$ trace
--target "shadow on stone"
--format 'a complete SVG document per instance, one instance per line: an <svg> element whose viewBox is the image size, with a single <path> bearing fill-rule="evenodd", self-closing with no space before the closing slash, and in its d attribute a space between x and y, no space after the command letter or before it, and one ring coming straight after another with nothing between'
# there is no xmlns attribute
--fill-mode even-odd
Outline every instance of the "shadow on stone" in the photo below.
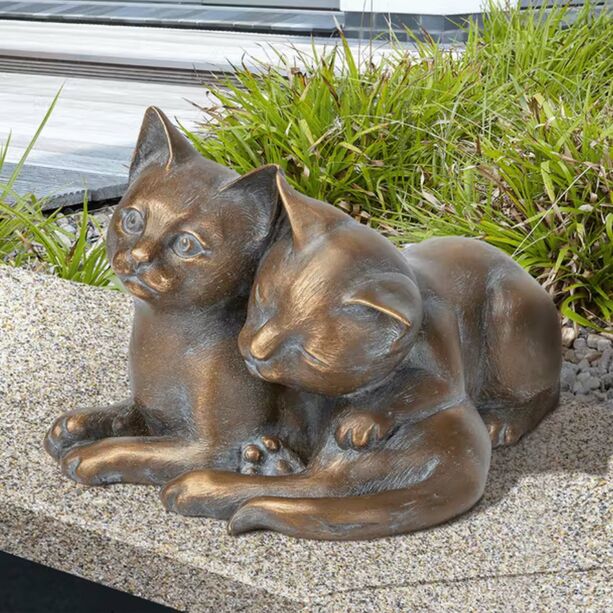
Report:
<svg viewBox="0 0 613 613"><path fill-rule="evenodd" d="M477 513L481 510L504 499L520 480L530 475L547 474L580 473L605 476L610 455L610 433L613 429L613 409L607 404L591 404L571 400L568 396L562 399L562 404L539 424L536 429L527 435L516 446L493 449L490 473L484 495L480 503L472 512Z"/></svg>

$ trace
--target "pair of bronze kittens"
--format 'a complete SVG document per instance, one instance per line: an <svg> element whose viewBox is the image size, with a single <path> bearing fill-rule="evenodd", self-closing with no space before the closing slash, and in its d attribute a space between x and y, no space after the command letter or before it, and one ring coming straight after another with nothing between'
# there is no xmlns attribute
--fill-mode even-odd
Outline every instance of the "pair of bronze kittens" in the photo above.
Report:
<svg viewBox="0 0 613 613"><path fill-rule="evenodd" d="M136 301L130 352L131 397L112 406L70 411L57 419L46 436L46 448L70 478L91 485L125 482L163 485L161 498L168 509L184 514L228 519L231 533L267 528L295 536L322 539L365 539L407 532L439 524L473 507L484 491L492 446L513 444L558 403L561 353L559 317L547 293L507 255L479 241L460 238L433 238L400 251L386 239L330 205L309 198L292 189L276 166L266 166L243 176L201 157L158 108L147 110L130 171L130 187L114 213L108 235L108 253L114 269Z"/></svg>

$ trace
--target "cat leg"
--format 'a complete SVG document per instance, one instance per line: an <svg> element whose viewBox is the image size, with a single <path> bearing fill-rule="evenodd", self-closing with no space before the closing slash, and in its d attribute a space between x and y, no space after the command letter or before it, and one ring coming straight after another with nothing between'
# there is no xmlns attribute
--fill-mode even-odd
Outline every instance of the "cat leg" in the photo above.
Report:
<svg viewBox="0 0 613 613"><path fill-rule="evenodd" d="M142 416L131 399L108 406L72 410L65 413L56 419L46 434L44 441L45 450L57 461L69 449L75 445L110 437L146 434L147 430Z"/></svg>
<svg viewBox="0 0 613 613"><path fill-rule="evenodd" d="M239 472L243 474L257 474L271 476L281 475L300 472L304 470L304 464L298 455L284 445L278 437L264 435L242 445Z"/></svg>
<svg viewBox="0 0 613 613"><path fill-rule="evenodd" d="M192 471L179 476L165 485L160 494L162 502L167 510L190 516L203 516L221 519L229 519L236 509L248 499L268 494L278 496L298 496L302 491L319 492L321 496L332 491L326 482L325 476L321 474L311 474L306 471L294 475L276 476L257 475L205 469Z"/></svg>
<svg viewBox="0 0 613 613"><path fill-rule="evenodd" d="M351 407L344 410L335 420L335 440L341 449L366 450L379 446L389 439L403 422L423 412L441 410L447 402L449 407L458 403L456 398L460 393L459 386L448 380L424 371L418 371L405 378L405 390L410 392L411 402L404 405L395 406L393 410L380 410L375 407ZM447 353L441 360L448 364L453 360L454 356Z"/></svg>
<svg viewBox="0 0 613 613"><path fill-rule="evenodd" d="M203 445L191 441L170 439L165 437L119 437L106 439L71 449L62 458L60 464L63 473L78 483L94 485L117 483L150 484L160 485L184 472L205 466L211 465L212 455Z"/></svg>
<svg viewBox="0 0 613 613"><path fill-rule="evenodd" d="M369 448L387 439L392 433L396 421L391 414L361 411L350 411L341 418L340 422L335 431L335 438L337 443L341 449L364 449Z"/></svg>
<svg viewBox="0 0 613 613"><path fill-rule="evenodd" d="M485 343L483 350L483 380L478 397L477 406L486 424L494 447L513 444L538 424L546 414L557 406L559 397L559 380L561 364L561 335L558 314L548 295L534 282L523 274L511 272L502 277L489 289L486 318L487 325Z"/></svg>
<svg viewBox="0 0 613 613"><path fill-rule="evenodd" d="M396 448L377 452L360 452L347 474L362 482L362 494L339 497L310 495L305 491L302 495L281 497L270 494L248 500L233 515L229 524L229 533L236 534L261 529L272 530L296 537L329 540L347 540L379 538L423 529L448 521L473 507L482 495L489 467L491 448L487 433L474 407L466 403L441 412L393 435L391 445ZM378 464L382 480L373 493L373 464ZM403 439L410 443L406 449L399 448ZM393 441L399 435L401 440Z"/></svg>
<svg viewBox="0 0 613 613"><path fill-rule="evenodd" d="M232 516L231 531L237 532L268 527L285 532L318 538L366 538L409 531L444 521L470 508L482 495L489 466L491 447L485 427L473 405L466 401L416 423L402 425L383 446L366 451L341 450L335 442L333 433L320 453L305 471L296 475L271 477L207 470L187 473L168 483L160 493L166 509L183 514L224 519Z"/></svg>

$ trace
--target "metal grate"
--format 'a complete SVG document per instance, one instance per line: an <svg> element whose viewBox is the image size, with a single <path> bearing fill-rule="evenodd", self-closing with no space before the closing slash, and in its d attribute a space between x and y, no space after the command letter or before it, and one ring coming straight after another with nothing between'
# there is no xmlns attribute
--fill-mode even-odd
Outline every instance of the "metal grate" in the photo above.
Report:
<svg viewBox="0 0 613 613"><path fill-rule="evenodd" d="M88 2L53 0L33 2L20 2L0 0L0 18L4 19L107 24L116 24L216 30L227 30L269 33L331 36L335 34L338 26L343 24L343 12L330 10L307 10L271 8L244 7L148 2L112 2L104 1Z"/></svg>

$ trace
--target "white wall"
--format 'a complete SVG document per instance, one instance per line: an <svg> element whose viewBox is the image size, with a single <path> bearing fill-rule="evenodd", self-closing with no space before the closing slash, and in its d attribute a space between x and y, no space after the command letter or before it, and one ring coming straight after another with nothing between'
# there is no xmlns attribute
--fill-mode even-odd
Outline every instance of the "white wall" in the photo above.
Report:
<svg viewBox="0 0 613 613"><path fill-rule="evenodd" d="M340 9L345 11L364 12L387 13L427 14L434 15L440 14L449 15L467 13L474 13L481 12L484 4L484 0L340 0Z"/></svg>

